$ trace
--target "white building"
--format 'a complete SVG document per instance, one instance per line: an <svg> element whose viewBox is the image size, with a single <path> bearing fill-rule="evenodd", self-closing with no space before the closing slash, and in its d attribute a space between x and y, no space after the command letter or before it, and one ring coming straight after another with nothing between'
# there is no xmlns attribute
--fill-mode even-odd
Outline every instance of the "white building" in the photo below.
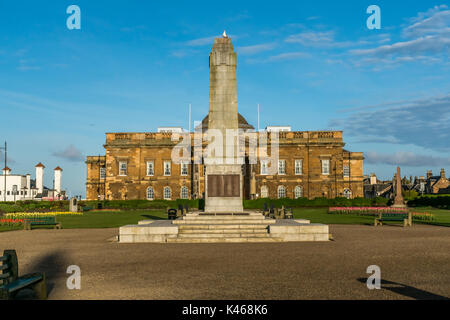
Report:
<svg viewBox="0 0 450 320"><path fill-rule="evenodd" d="M3 168L2 173L0 176L0 201L39 200L60 200L65 198L65 191L61 191L61 182L62 170L59 166L54 169L54 189L49 189L43 185L44 171L45 166L41 163L39 163L35 166L36 174L35 180L32 180L30 174L23 175L19 174L11 174L11 169L7 167Z"/></svg>
<svg viewBox="0 0 450 320"><path fill-rule="evenodd" d="M182 133L186 131L181 127L174 127L168 126L170 127L159 127L157 128L157 132L162 133Z"/></svg>
<svg viewBox="0 0 450 320"><path fill-rule="evenodd" d="M291 126L267 126L266 129L267 132L290 132L291 130Z"/></svg>

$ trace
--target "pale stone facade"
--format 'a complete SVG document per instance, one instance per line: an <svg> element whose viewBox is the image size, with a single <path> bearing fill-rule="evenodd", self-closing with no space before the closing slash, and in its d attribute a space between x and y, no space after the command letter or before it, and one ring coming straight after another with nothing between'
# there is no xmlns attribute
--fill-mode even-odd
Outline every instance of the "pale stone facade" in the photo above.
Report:
<svg viewBox="0 0 450 320"><path fill-rule="evenodd" d="M193 156L187 167L187 175L182 170L182 166L171 161L172 149L179 142L171 140L172 133L106 133L106 156L87 156L87 180L86 191L88 200L107 199L147 199L148 187L153 189L153 199L175 199L182 198L182 188L188 188L188 198L203 198L205 190L204 164L194 164ZM284 161L284 172L271 175L261 173L261 160L256 164L245 164L243 170L243 199L260 198L266 195L271 198L278 198L284 188L286 197L293 198L300 196L308 198L323 197L332 198L338 196L363 197L363 154L359 152L349 152L343 148L342 131L294 131L279 133L279 160ZM322 161L329 160L328 173L322 171ZM153 163L153 175L147 175L148 163ZM119 172L119 163L126 163L126 172ZM164 163L170 163L170 174L164 171ZM295 168L296 160L301 160L301 170ZM193 145L194 133L190 133ZM104 175L99 171L104 167ZM168 192L164 193L164 187Z"/></svg>

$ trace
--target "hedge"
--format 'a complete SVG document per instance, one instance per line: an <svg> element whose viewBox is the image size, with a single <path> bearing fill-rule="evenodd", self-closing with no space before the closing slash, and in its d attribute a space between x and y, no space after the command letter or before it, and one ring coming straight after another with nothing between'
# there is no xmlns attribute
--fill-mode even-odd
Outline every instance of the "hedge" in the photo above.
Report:
<svg viewBox="0 0 450 320"><path fill-rule="evenodd" d="M39 201L25 200L23 201L17 201L15 204L13 201L5 202L0 202L0 213L21 212L28 212L51 211L67 211L69 207L69 201Z"/></svg>
<svg viewBox="0 0 450 320"><path fill-rule="evenodd" d="M389 200L385 198L381 197L371 199L369 198L360 198L348 199L344 197L339 197L335 198L316 198L310 200L306 198L290 199L289 198L277 199L262 198L253 200L244 200L244 208L249 209L262 209L265 202L269 207L271 203L276 207L282 207L280 206L291 207L329 207L333 206L346 207L359 207L382 206L386 206Z"/></svg>
<svg viewBox="0 0 450 320"><path fill-rule="evenodd" d="M407 205L411 207L427 207L427 206L445 209L450 209L450 196L422 196L412 200L407 201Z"/></svg>
<svg viewBox="0 0 450 320"><path fill-rule="evenodd" d="M100 203L102 208L111 209L121 209L125 210L142 209L165 209L168 207L177 208L180 204L184 206L186 205L190 208L199 208L199 200L179 199L175 200L151 200L153 201L145 200L115 200L93 201L80 201L78 205L90 207L94 209L98 208Z"/></svg>

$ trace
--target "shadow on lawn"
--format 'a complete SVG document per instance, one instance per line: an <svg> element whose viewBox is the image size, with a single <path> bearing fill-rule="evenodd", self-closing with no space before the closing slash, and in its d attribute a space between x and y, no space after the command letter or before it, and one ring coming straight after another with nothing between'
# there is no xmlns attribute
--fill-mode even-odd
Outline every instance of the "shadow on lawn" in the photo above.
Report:
<svg viewBox="0 0 450 320"><path fill-rule="evenodd" d="M150 215L146 214L147 215L143 215L141 216L149 219L158 220L165 220L168 218L165 218L157 216Z"/></svg>
<svg viewBox="0 0 450 320"><path fill-rule="evenodd" d="M387 290L391 291L398 294L418 300L450 300L448 297L443 296L439 295L423 290L399 283L381 279L381 288ZM358 281L366 284L368 278L359 278Z"/></svg>

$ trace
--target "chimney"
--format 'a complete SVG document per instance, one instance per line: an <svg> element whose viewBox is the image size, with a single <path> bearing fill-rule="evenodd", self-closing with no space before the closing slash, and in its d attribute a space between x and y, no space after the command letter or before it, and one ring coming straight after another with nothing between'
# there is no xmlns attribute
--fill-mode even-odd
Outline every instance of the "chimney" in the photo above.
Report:
<svg viewBox="0 0 450 320"><path fill-rule="evenodd" d="M427 170L427 174L426 175L427 179L430 179L431 178L433 174L432 175L432 170Z"/></svg>
<svg viewBox="0 0 450 320"><path fill-rule="evenodd" d="M4 167L2 171L3 175L9 175L11 171L11 170L10 168L6 166L7 167Z"/></svg>
<svg viewBox="0 0 450 320"><path fill-rule="evenodd" d="M413 183L413 179L411 174L410 176L410 180L409 181L411 185Z"/></svg>
<svg viewBox="0 0 450 320"><path fill-rule="evenodd" d="M43 184L44 170L45 166L40 162L35 166L36 172L36 188L38 189L38 193L43 193Z"/></svg>
<svg viewBox="0 0 450 320"><path fill-rule="evenodd" d="M30 192L31 186L31 176L30 174L26 174L26 184L27 192Z"/></svg>
<svg viewBox="0 0 450 320"><path fill-rule="evenodd" d="M54 187L57 194L61 194L61 180L62 170L58 165L54 170Z"/></svg>
<svg viewBox="0 0 450 320"><path fill-rule="evenodd" d="M372 185L377 184L377 178L375 174L373 172L370 176L370 184Z"/></svg>
<svg viewBox="0 0 450 320"><path fill-rule="evenodd" d="M440 174L441 178L445 179L446 178L445 175L445 169L443 168L441 168Z"/></svg>

